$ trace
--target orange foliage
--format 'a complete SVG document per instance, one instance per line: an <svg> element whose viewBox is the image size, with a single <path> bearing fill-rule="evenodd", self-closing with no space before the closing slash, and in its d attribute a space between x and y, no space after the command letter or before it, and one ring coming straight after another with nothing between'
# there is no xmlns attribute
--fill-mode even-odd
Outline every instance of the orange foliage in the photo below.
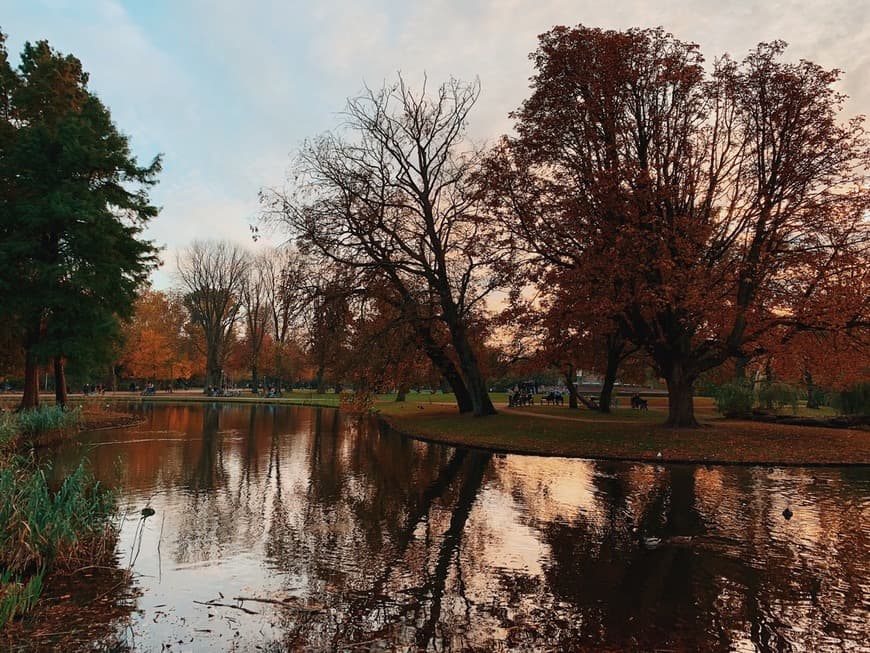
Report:
<svg viewBox="0 0 870 653"><path fill-rule="evenodd" d="M135 303L133 317L125 326L125 343L122 354L121 364L128 374L135 378L160 380L165 379L189 378L198 367L196 357L186 341L184 328L186 315L180 303L165 293L148 289L142 293Z"/></svg>

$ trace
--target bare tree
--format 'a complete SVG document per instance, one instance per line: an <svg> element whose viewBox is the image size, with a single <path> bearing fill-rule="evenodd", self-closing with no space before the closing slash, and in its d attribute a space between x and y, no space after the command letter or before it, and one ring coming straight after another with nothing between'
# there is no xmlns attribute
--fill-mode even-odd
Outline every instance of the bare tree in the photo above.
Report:
<svg viewBox="0 0 870 653"><path fill-rule="evenodd" d="M400 79L376 92L370 89L348 103L343 134L327 133L303 145L292 172L293 183L288 190L263 192L264 219L285 226L305 250L316 256L348 266L393 288L402 313L416 329L419 343L452 386L460 411L483 415L494 413L470 333L473 322L482 315L482 301L496 286L490 255L493 232L478 211L480 192L474 181L480 157L465 137L466 120L479 95L479 83L464 84L452 79L430 96L424 88L418 95ZM447 337L442 340L437 336L443 329Z"/></svg>
<svg viewBox="0 0 870 653"><path fill-rule="evenodd" d="M262 253L253 258L245 276L241 291L241 301L244 312L244 318L246 333L246 353L248 357L252 378L252 388L255 393L259 385L259 361L263 345L270 323L270 317L273 312L268 291L272 265L269 253Z"/></svg>
<svg viewBox="0 0 870 653"><path fill-rule="evenodd" d="M176 263L179 277L185 289L184 302L190 313L192 322L202 329L205 343L206 369L206 387L220 387L223 365L228 353L233 331L241 305L240 299L250 263L247 253L239 246L223 241L194 241L190 247L178 256Z"/></svg>
<svg viewBox="0 0 870 653"><path fill-rule="evenodd" d="M289 246L266 253L262 261L267 305L269 310L269 327L275 342L275 354L274 369L278 379L277 386L292 388L292 374L288 352L292 346L303 310L310 301L313 275L307 260L294 248Z"/></svg>

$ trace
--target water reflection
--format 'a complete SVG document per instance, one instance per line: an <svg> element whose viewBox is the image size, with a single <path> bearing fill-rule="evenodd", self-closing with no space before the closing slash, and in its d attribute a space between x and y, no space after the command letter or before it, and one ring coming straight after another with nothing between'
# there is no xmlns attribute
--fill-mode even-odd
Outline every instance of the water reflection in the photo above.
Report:
<svg viewBox="0 0 870 653"><path fill-rule="evenodd" d="M118 486L129 515L122 532L122 560L133 564L142 593L132 627L123 636L127 649L152 650L181 641L190 649L341 649L357 643L361 649L460 650L577 650L669 648L675 650L862 650L870 633L870 476L866 468L786 469L639 465L483 454L417 442L380 429L370 421L316 409L230 406L145 406L146 423L133 429L93 433L86 447L65 450L54 465L60 475L86 452L103 482ZM138 515L146 504L158 512L143 522ZM787 505L795 517L782 518Z"/></svg>

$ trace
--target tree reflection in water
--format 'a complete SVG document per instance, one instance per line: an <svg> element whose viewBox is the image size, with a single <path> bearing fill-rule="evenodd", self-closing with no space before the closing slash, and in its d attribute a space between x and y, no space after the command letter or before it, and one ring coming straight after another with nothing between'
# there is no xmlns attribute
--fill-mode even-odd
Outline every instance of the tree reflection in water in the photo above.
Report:
<svg viewBox="0 0 870 653"><path fill-rule="evenodd" d="M624 464L484 454L414 441L379 428L373 422L328 410L204 405L150 408L146 425L126 431L94 433L91 456L96 474L111 483L120 462L123 502L134 507L149 499L166 520L162 535L152 523L137 563L142 588L136 645L159 649L162 643L198 630L202 648L225 649L229 638L248 647L339 649L360 642L364 648L406 647L413 650L601 650L670 648L676 650L857 650L867 643L870 608L870 474L867 469L782 469ZM196 603L221 596L269 599L281 603L244 603L258 615L204 608ZM165 557L159 582L149 572L161 536ZM75 463L81 450L71 448L55 462L59 474ZM153 616L170 604L177 621ZM788 505L796 516L788 522L780 513ZM644 538L659 538L657 546L644 546Z"/></svg>

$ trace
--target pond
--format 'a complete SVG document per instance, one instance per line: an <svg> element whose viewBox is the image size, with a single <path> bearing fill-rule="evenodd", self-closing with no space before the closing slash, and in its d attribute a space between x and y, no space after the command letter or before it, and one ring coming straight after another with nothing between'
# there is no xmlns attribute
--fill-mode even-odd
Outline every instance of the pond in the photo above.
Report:
<svg viewBox="0 0 870 653"><path fill-rule="evenodd" d="M492 454L415 441L378 427L376 422L326 409L211 404L143 405L141 426L86 434L84 443L58 452L53 472L62 476L86 455L99 479L118 489L124 519L119 546L120 565L131 568L138 593L133 614L116 624L112 650L160 651L407 650L539 650L869 651L870 647L870 472L867 468L781 468L638 464Z"/></svg>

